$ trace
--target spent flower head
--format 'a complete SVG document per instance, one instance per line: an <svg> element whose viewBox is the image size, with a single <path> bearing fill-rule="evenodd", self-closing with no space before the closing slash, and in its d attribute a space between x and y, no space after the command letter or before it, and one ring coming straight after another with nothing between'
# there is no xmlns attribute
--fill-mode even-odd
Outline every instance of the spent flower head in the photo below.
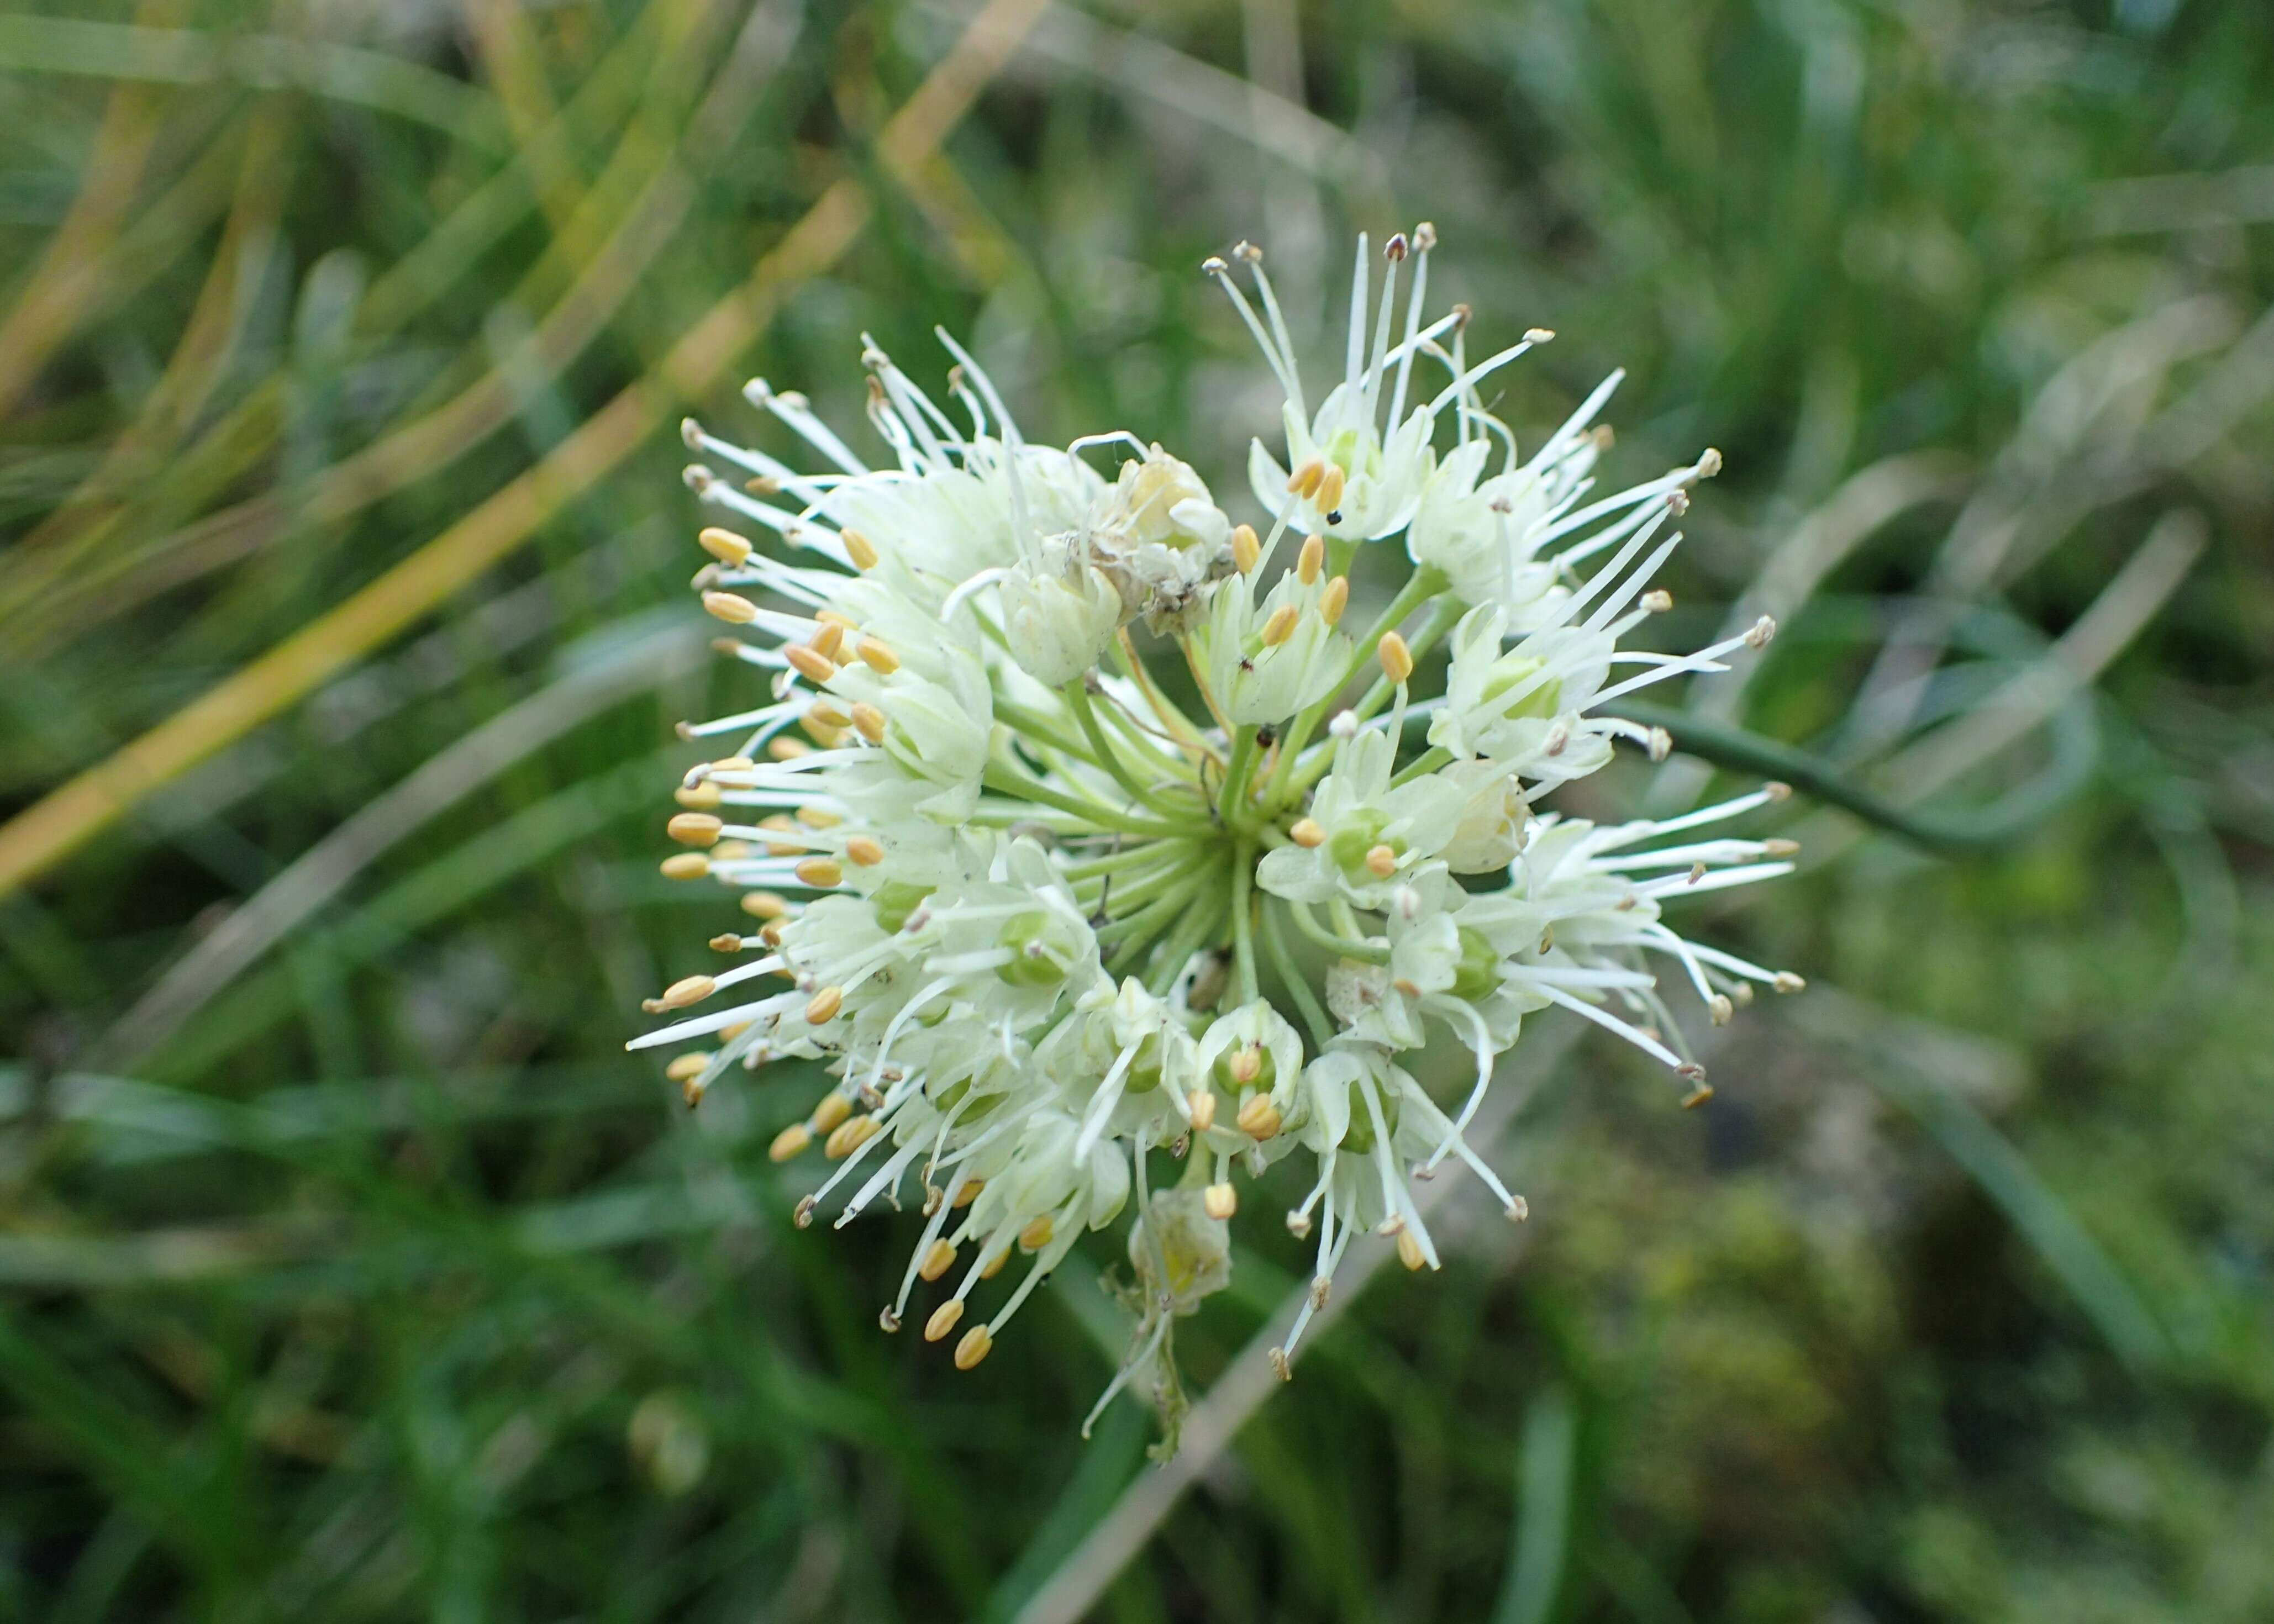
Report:
<svg viewBox="0 0 2274 1624"><path fill-rule="evenodd" d="M681 729L719 750L685 775L665 873L733 887L747 923L712 940L732 967L679 980L648 1005L674 1018L632 1046L689 1046L669 1066L693 1104L727 1071L817 1060L832 1085L773 1140L780 1162L818 1144L832 1169L795 1209L801 1225L827 1206L840 1226L880 1199L920 1209L922 1228L884 1327L910 1316L968 1370L1081 1236L1133 1212L1135 1335L1120 1378L1178 1413L1171 1327L1229 1277L1227 1229L1248 1180L1298 1157L1309 1185L1285 1222L1315 1244L1314 1307L1355 1236L1381 1235L1413 1269L1441 1260L1411 1181L1456 1157L1514 1219L1526 1213L1466 1136L1526 1016L1555 1005L1608 1029L1707 1093L1656 978L1662 964L1718 1024L1759 984L1790 991L1799 981L1683 938L1662 916L1668 903L1789 870L1790 843L1696 833L1778 798L1778 786L1675 818L1600 825L1536 806L1556 786L1603 767L1621 741L1662 756L1667 737L1618 714L1619 698L1766 643L1771 626L1683 657L1623 649L1625 636L1670 600L1650 584L1680 538L1668 530L1717 453L1614 494L1593 495L1611 378L1527 458L1479 386L1551 335L1538 330L1471 362L1466 309L1428 316L1429 227L1390 239L1376 302L1360 237L1344 374L1314 409L1259 251L1210 260L1286 395L1279 451L1258 440L1249 462L1263 530L1233 521L1189 463L1119 430L1051 448L1028 445L985 372L959 346L937 400L868 342L869 424L888 455L869 463L795 395L753 382L746 395L804 442L808 469L685 425L691 487L724 521L703 530L702 603L736 632L721 648L757 670L753 706ZM1353 604L1351 568L1359 549L1403 535L1412 573L1388 603ZM1432 1048L1460 1059L1442 1100L1417 1079ZM1284 1375L1310 1308L1272 1360ZM1146 654L1181 665L1174 695ZM1155 1190L1156 1154L1181 1175Z"/></svg>

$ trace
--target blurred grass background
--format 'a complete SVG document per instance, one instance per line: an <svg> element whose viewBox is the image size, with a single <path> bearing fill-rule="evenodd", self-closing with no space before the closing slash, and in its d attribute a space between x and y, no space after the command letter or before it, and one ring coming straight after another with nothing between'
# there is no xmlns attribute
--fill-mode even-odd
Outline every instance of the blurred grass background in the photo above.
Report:
<svg viewBox="0 0 2274 1624"><path fill-rule="evenodd" d="M0 13L0 1615L42 1620L340 1618L1375 1620L2259 1620L2274 1616L2274 32L2261 0L1482 0L842 4L774 0L145 0ZM1348 233L1423 219L1443 235L1434 285L1475 304L1487 334L1556 327L1502 405L1534 438L1613 365L1627 365L1613 476L1640 479L1713 442L1730 466L1693 508L1670 639L1769 606L1788 622L1759 674L1692 700L1954 826L2021 836L1945 857L1796 801L1808 873L1715 907L1713 929L1813 983L1713 1035L1714 1103L1684 1114L1660 1077L1546 1023L1526 1039L1521 1123L1497 1147L1532 1200L1529 1227L1479 1226L1441 1276L1355 1282L1291 1387L1236 1393L1237 1354L1298 1281L1300 1262L1252 1223L1232 1289L1179 1339L1201 1388L1228 1372L1167 1493L1135 1404L1075 1432L1121 1350L1101 1242L969 1377L874 1329L908 1226L797 1232L764 1143L818 1085L775 1073L687 1113L651 1063L621 1055L642 996L700 964L724 898L656 876L676 721L741 691L704 661L677 415L752 434L734 387L758 372L857 421L862 329L926 376L933 322L969 336L1040 438L1127 425L1194 459L1227 497L1276 399L1198 260L1253 236L1295 306L1337 320ZM1706 783L1681 756L1582 804L1679 806Z"/></svg>

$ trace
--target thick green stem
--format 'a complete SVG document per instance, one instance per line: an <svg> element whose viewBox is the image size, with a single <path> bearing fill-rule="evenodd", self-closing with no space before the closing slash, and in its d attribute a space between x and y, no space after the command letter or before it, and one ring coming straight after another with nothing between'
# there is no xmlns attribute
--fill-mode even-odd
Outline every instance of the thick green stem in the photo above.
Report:
<svg viewBox="0 0 2274 1624"><path fill-rule="evenodd" d="M1390 788L1397 788L1435 771L1453 760L1452 752L1442 747L1432 747L1396 774L1390 781Z"/></svg>
<svg viewBox="0 0 2274 1624"><path fill-rule="evenodd" d="M2039 824L2052 805L2075 788L2077 778L2049 772L2045 787L2020 796L1991 816L1971 818L1933 816L1898 808L1851 782L1831 761L1773 740L1674 709L1622 699L1607 710L1644 726L1665 727L1680 751L1738 771L1766 774L1931 852L1954 854L1992 849L2010 843Z"/></svg>
<svg viewBox="0 0 2274 1624"><path fill-rule="evenodd" d="M1205 871L1185 876L1170 891L1128 915L1099 928L1096 934L1100 943L1120 943L1114 954L1117 959L1137 950L1160 934L1180 914L1189 907L1194 892L1200 889L1207 876Z"/></svg>
<svg viewBox="0 0 2274 1624"><path fill-rule="evenodd" d="M1310 1031L1315 1046L1322 1051L1334 1035L1334 1026L1306 980L1299 972L1277 926L1273 911L1267 906L1263 912L1261 934L1268 954Z"/></svg>
<svg viewBox="0 0 2274 1624"><path fill-rule="evenodd" d="M1242 726L1237 732L1217 802L1218 819L1227 827L1239 827L1256 757L1256 730L1252 726Z"/></svg>
<svg viewBox="0 0 2274 1624"><path fill-rule="evenodd" d="M1289 914L1301 932L1318 946L1341 956L1374 964L1389 963L1389 952L1387 944L1335 934L1319 922L1306 904L1291 901L1286 904Z"/></svg>
<svg viewBox="0 0 2274 1624"><path fill-rule="evenodd" d="M1181 810L1166 802L1154 788L1140 782L1123 760L1119 751L1107 736L1081 679L1077 679L1063 690L1064 698L1078 721L1095 752L1096 764L1103 768L1140 803L1165 816L1175 816Z"/></svg>
<svg viewBox="0 0 2274 1624"><path fill-rule="evenodd" d="M1088 752L1072 737L1060 731L1055 720L1030 709L1003 699L998 695L992 701L995 720L1010 727L1019 734L1038 741L1066 755L1086 758Z"/></svg>
<svg viewBox="0 0 2274 1624"><path fill-rule="evenodd" d="M1078 816L1096 825L1131 833L1164 838L1178 837L1189 831L1169 823L1133 816L1088 799L1056 789L1000 761L987 764L982 778L986 786L1001 793L1038 804L1050 806Z"/></svg>
<svg viewBox="0 0 2274 1624"><path fill-rule="evenodd" d="M1094 890L1093 906L1102 907L1110 901L1126 911L1143 905L1184 880L1203 863L1193 861L1198 853L1188 846L1183 853L1186 861L1166 863L1130 881L1118 875L1079 883L1078 896Z"/></svg>
<svg viewBox="0 0 2274 1624"><path fill-rule="evenodd" d="M1198 727L1157 686L1142 661L1136 655L1126 627L1118 631L1109 650L1119 671L1140 690L1163 726L1186 741L1188 747L1207 753Z"/></svg>
<svg viewBox="0 0 2274 1624"><path fill-rule="evenodd" d="M1222 888L1205 886L1201 888L1199 905L1188 909L1182 922L1168 938L1162 950L1161 959L1148 981L1148 989L1157 996L1165 995L1187 960L1215 932L1224 911L1225 892Z"/></svg>
<svg viewBox="0 0 2274 1624"><path fill-rule="evenodd" d="M1254 846L1245 840L1234 846L1231 900L1233 938L1239 987L1239 1002L1243 1005L1254 1000L1258 994L1253 936L1254 922L1253 917Z"/></svg>
<svg viewBox="0 0 2274 1624"><path fill-rule="evenodd" d="M1065 866L1060 872L1070 882L1078 882L1131 868L1156 862L1170 853L1171 847L1178 843L1148 841L1141 844Z"/></svg>

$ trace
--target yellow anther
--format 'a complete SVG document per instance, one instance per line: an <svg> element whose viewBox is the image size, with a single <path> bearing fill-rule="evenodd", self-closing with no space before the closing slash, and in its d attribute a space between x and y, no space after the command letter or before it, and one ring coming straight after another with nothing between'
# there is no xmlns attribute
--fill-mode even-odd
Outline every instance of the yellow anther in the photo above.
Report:
<svg viewBox="0 0 2274 1624"><path fill-rule="evenodd" d="M697 1108L707 1089L708 1085L702 1075L698 1074L681 1080L681 1090L683 1101L690 1110Z"/></svg>
<svg viewBox="0 0 2274 1624"><path fill-rule="evenodd" d="M741 596L723 591L706 591L702 596L702 604L706 612L724 621L735 624L749 624L757 618L758 612L757 605Z"/></svg>
<svg viewBox="0 0 2274 1624"><path fill-rule="evenodd" d="M672 984L661 996L660 1002L668 1009L679 1009L688 1007L710 996L716 989L715 981L711 976L699 974L684 978Z"/></svg>
<svg viewBox="0 0 2274 1624"><path fill-rule="evenodd" d="M809 1117L808 1125L817 1133L826 1134L833 1131L852 1115L851 1101L843 1094L832 1089L819 1098Z"/></svg>
<svg viewBox="0 0 2274 1624"><path fill-rule="evenodd" d="M1318 579L1323 566L1325 544L1322 537L1314 534L1306 538L1299 552L1297 566L1298 579L1305 585L1311 584Z"/></svg>
<svg viewBox="0 0 2274 1624"><path fill-rule="evenodd" d="M840 824L844 820L837 814L816 806L804 806L797 808L794 816L797 823L813 830L825 830Z"/></svg>
<svg viewBox="0 0 2274 1624"><path fill-rule="evenodd" d="M787 663L802 676L817 684L825 682L835 675L836 666L828 657L804 644L787 644L783 651Z"/></svg>
<svg viewBox="0 0 2274 1624"><path fill-rule="evenodd" d="M984 1325L974 1327L965 1334L954 1350L953 1362L957 1369L966 1372L973 1369L987 1357L992 1347L992 1337Z"/></svg>
<svg viewBox="0 0 2274 1624"><path fill-rule="evenodd" d="M715 1035L723 1042L730 1042L749 1028L751 1023L746 1021L731 1024L719 1029Z"/></svg>
<svg viewBox="0 0 2274 1624"><path fill-rule="evenodd" d="M1387 844L1378 844L1367 849L1364 858L1364 864L1367 870L1379 878L1389 878L1397 871L1397 853Z"/></svg>
<svg viewBox="0 0 2274 1624"><path fill-rule="evenodd" d="M1230 1057L1227 1068L1233 1081L1243 1086L1253 1084L1261 1074L1263 1056L1260 1046L1251 1044L1236 1049Z"/></svg>
<svg viewBox="0 0 2274 1624"><path fill-rule="evenodd" d="M767 744L768 756L778 762L790 762L809 754L811 747L801 741L784 735L778 735Z"/></svg>
<svg viewBox="0 0 2274 1624"><path fill-rule="evenodd" d="M851 862L862 867L872 867L883 861L885 853L881 844L872 837L863 835L852 837L846 841L845 854Z"/></svg>
<svg viewBox="0 0 2274 1624"><path fill-rule="evenodd" d="M689 811L676 814L666 823L666 833L673 839L685 845L707 847L716 844L723 826L721 819L708 813Z"/></svg>
<svg viewBox="0 0 2274 1624"><path fill-rule="evenodd" d="M835 620L821 621L816 635L809 640L807 646L834 663L846 637L846 628Z"/></svg>
<svg viewBox="0 0 2274 1624"><path fill-rule="evenodd" d="M899 669L900 663L897 656L888 645L873 637L864 637L860 643L858 653L860 658L880 673L890 674Z"/></svg>
<svg viewBox="0 0 2274 1624"><path fill-rule="evenodd" d="M853 706L851 716L852 725L863 739L871 743L881 743L885 734L886 719L881 710L871 703L861 702Z"/></svg>
<svg viewBox="0 0 2274 1624"><path fill-rule="evenodd" d="M849 559L856 568L864 571L874 568L878 561L879 556L874 545L860 531L848 528L840 530L840 538Z"/></svg>
<svg viewBox="0 0 2274 1624"><path fill-rule="evenodd" d="M1208 1215L1213 1219L1228 1220L1235 1214L1237 1208L1237 1193L1231 1183L1224 1182L1207 1185L1203 1194L1203 1207Z"/></svg>
<svg viewBox="0 0 2274 1624"><path fill-rule="evenodd" d="M1330 464L1326 470L1312 499L1314 507L1322 514L1334 515L1339 508L1345 486L1346 476L1339 466Z"/></svg>
<svg viewBox="0 0 2274 1624"><path fill-rule="evenodd" d="M831 729L841 729L851 725L850 716L826 700L818 700L806 709L802 719L809 725L816 725Z"/></svg>
<svg viewBox="0 0 2274 1624"><path fill-rule="evenodd" d="M1385 633L1377 646L1377 655L1383 669L1391 682L1400 684L1406 682L1413 673L1414 663L1409 646L1397 631Z"/></svg>
<svg viewBox="0 0 2274 1624"><path fill-rule="evenodd" d="M878 1120L874 1116L863 1115L850 1118L831 1132L824 1144L824 1155L831 1160L840 1160L850 1154L880 1131Z"/></svg>
<svg viewBox="0 0 2274 1624"><path fill-rule="evenodd" d="M1321 596L1317 607L1321 619L1329 628L1337 624L1347 606L1349 592L1348 575L1337 575L1328 583Z"/></svg>
<svg viewBox="0 0 2274 1624"><path fill-rule="evenodd" d="M755 762L748 756L737 756L717 760L707 764L705 771L712 774L748 772L755 767Z"/></svg>
<svg viewBox="0 0 2274 1624"><path fill-rule="evenodd" d="M1204 1132L1212 1127L1216 1116L1217 1101L1216 1094L1210 1089L1199 1088L1191 1091L1186 1101L1193 1130Z"/></svg>
<svg viewBox="0 0 2274 1624"><path fill-rule="evenodd" d="M840 884L843 876L841 867L834 859L815 855L796 864L794 873L802 883L816 889L830 889Z"/></svg>
<svg viewBox="0 0 2274 1624"><path fill-rule="evenodd" d="M682 785L674 791L674 798L681 806L697 810L711 810L719 807L722 800L721 791L717 785L706 781L690 786Z"/></svg>
<svg viewBox="0 0 2274 1624"><path fill-rule="evenodd" d="M834 1018L842 1006L844 995L841 987L829 986L816 993L805 1007L804 1019L809 1025L821 1025Z"/></svg>
<svg viewBox="0 0 2274 1624"><path fill-rule="evenodd" d="M795 856L808 848L800 841L769 841L764 847L768 855L776 858ZM762 819L757 826L766 830L786 833L794 831L795 825L787 815L776 814Z"/></svg>
<svg viewBox="0 0 2274 1624"><path fill-rule="evenodd" d="M700 853L689 852L675 853L663 860L659 870L666 877L676 880L689 880L704 877L709 873L711 859Z"/></svg>
<svg viewBox="0 0 2274 1624"><path fill-rule="evenodd" d="M707 527L699 531L697 539L700 545L719 561L730 567L739 567L747 560L753 549L750 540L730 530L716 527Z"/></svg>
<svg viewBox="0 0 2274 1624"><path fill-rule="evenodd" d="M957 1250L944 1238L935 1238L926 1251L918 1267L918 1274L925 1282L936 1282L953 1265Z"/></svg>
<svg viewBox="0 0 2274 1624"><path fill-rule="evenodd" d="M1251 525L1241 523L1234 528L1231 537L1231 553L1237 570L1243 575L1252 571L1260 560L1261 546L1256 532Z"/></svg>
<svg viewBox="0 0 2274 1624"><path fill-rule="evenodd" d="M743 947L743 937L736 933L721 933L710 939L708 944L713 951L723 952L740 952Z"/></svg>
<svg viewBox="0 0 2274 1624"><path fill-rule="evenodd" d="M758 919L771 921L782 918L788 913L788 904L777 893L767 891L751 891L743 894L740 900L740 906L744 912Z"/></svg>
<svg viewBox="0 0 2274 1624"><path fill-rule="evenodd" d="M1031 1252L1039 1251L1049 1244L1054 1234L1054 1221L1051 1214L1044 1214L1028 1222L1019 1234L1018 1243L1021 1250Z"/></svg>
<svg viewBox="0 0 2274 1624"><path fill-rule="evenodd" d="M1284 643L1293 632L1299 615L1299 611L1294 605L1284 605L1269 617L1261 634L1261 644L1267 648L1276 647Z"/></svg>
<svg viewBox="0 0 2274 1624"><path fill-rule="evenodd" d="M1710 1085L1700 1082L1681 1101L1682 1109L1694 1109L1713 1098L1714 1091Z"/></svg>
<svg viewBox="0 0 2274 1624"><path fill-rule="evenodd" d="M1396 1244L1398 1259L1408 1271L1418 1271L1425 1267L1427 1259L1420 1244L1411 1227L1399 1230Z"/></svg>
<svg viewBox="0 0 2274 1624"><path fill-rule="evenodd" d="M776 1135L769 1147L769 1159L777 1163L787 1162L804 1151L811 1144L812 1134L804 1124L792 1124Z"/></svg>
<svg viewBox="0 0 2274 1624"><path fill-rule="evenodd" d="M1267 1140L1276 1136L1280 1130L1282 1119L1279 1112L1268 1094L1254 1094L1243 1102L1237 1114L1236 1122L1240 1130L1254 1139Z"/></svg>
<svg viewBox="0 0 2274 1624"><path fill-rule="evenodd" d="M1002 1270L1008 1259L1010 1250L1006 1248L991 1253L983 1264L979 1271L979 1279L990 1280Z"/></svg>
<svg viewBox="0 0 2274 1624"><path fill-rule="evenodd" d="M1327 832L1315 819L1306 816L1297 821L1289 830L1290 838L1298 846L1306 849L1314 849L1324 843Z"/></svg>
<svg viewBox="0 0 2274 1624"><path fill-rule="evenodd" d="M1302 464L1290 477L1286 488L1291 493L1306 500L1315 492L1324 477L1327 465L1321 459L1314 458Z"/></svg>
<svg viewBox="0 0 2274 1624"><path fill-rule="evenodd" d="M926 1342L936 1342L945 1339L960 1321L965 1310L961 1299L952 1299L940 1304L928 1319L923 1334Z"/></svg>
<svg viewBox="0 0 2274 1624"><path fill-rule="evenodd" d="M683 1081L702 1072L713 1056L708 1052L696 1051L675 1056L667 1065L664 1074L671 1081Z"/></svg>
<svg viewBox="0 0 2274 1624"><path fill-rule="evenodd" d="M710 860L714 865L742 861L751 855L752 848L748 842L738 839L720 839L711 848Z"/></svg>
<svg viewBox="0 0 2274 1624"><path fill-rule="evenodd" d="M960 1209L968 1207L983 1188L984 1180L974 1178L967 1181L960 1189L952 1204L953 1208Z"/></svg>

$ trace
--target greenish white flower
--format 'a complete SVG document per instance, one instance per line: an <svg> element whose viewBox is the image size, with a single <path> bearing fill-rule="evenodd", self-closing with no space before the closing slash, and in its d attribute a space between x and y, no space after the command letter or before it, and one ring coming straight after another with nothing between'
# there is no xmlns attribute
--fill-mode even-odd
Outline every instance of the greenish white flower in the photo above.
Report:
<svg viewBox="0 0 2274 1624"><path fill-rule="evenodd" d="M1211 688L1225 718L1238 726L1254 726L1284 719L1330 695L1346 681L1355 654L1353 643L1321 611L1321 598L1330 587L1323 574L1307 583L1291 569L1258 598L1252 578L1238 573L1222 583L1211 596L1201 643Z"/></svg>
<svg viewBox="0 0 2274 1624"><path fill-rule="evenodd" d="M1057 554L1033 568L1019 568L1005 575L998 588L1005 640L1012 657L1021 668L1046 687L1056 688L1093 669L1124 620L1124 598L1111 579L1101 569L1077 558L1061 542L1050 550Z"/></svg>
<svg viewBox="0 0 2274 1624"><path fill-rule="evenodd" d="M649 1008L670 1019L633 1045L693 1044L671 1064L693 1101L729 1072L784 1067L829 1084L774 1140L784 1162L818 1141L832 1169L798 1198L797 1222L893 1206L919 1233L885 1327L922 1308L922 1334L969 1369L1081 1235L1130 1214L1132 1348L1120 1378L1177 1413L1171 1325L1229 1279L1228 1222L1278 1162L1300 1169L1288 1229L1316 1238L1314 1305L1354 1237L1380 1234L1415 1268L1439 1261L1410 1179L1459 1159L1512 1217L1525 1211L1465 1136L1527 1014L1560 1006L1608 1029L1703 1087L1654 971L1663 962L1719 1021L1754 987L1797 981L1680 936L1661 915L1680 897L1787 871L1788 844L1692 832L1769 803L1770 791L1660 822L1593 824L1537 807L1557 785L1600 768L1622 740L1662 755L1667 741L1615 710L1638 687L1712 670L1769 628L1683 657L1623 646L1666 598L1650 583L1677 538L1663 533L1716 455L1608 498L1592 496L1608 383L1524 461L1479 387L1547 336L1537 330L1472 364L1466 311L1427 315L1427 227L1391 239L1378 302L1362 238L1344 377L1314 410L1260 254L1239 249L1259 304L1214 260L1285 394L1279 443L1251 453L1255 523L1235 523L1187 461L1120 429L1049 448L1026 442L984 371L955 343L943 404L869 342L870 460L794 395L754 383L746 395L805 450L783 456L686 426L690 488L732 524L704 530L700 590L751 680L748 707L681 729L710 754L681 779L668 873L740 891L740 923L712 939L725 966L678 979ZM1351 602L1359 549L1403 535L1416 573L1389 604ZM1442 1101L1419 1080L1437 1049L1463 1060Z"/></svg>

